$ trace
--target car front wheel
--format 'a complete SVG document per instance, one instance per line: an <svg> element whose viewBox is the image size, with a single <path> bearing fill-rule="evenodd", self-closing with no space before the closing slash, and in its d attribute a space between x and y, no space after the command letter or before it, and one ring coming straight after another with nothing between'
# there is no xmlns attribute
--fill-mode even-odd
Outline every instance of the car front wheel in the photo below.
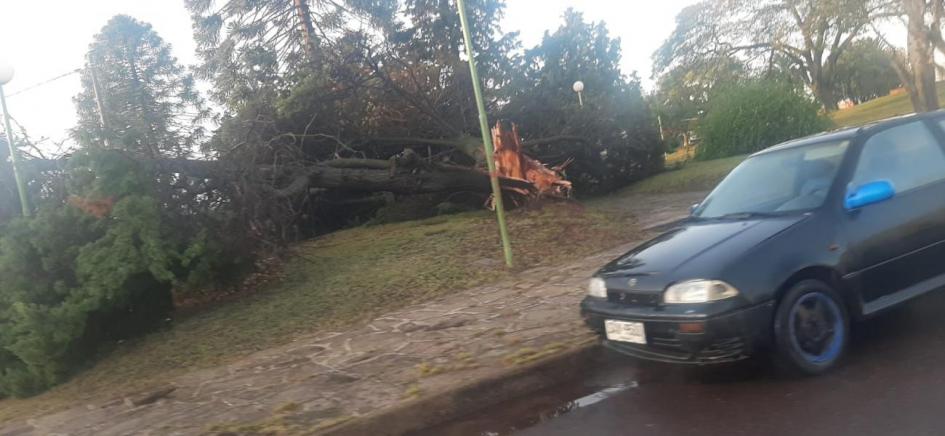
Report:
<svg viewBox="0 0 945 436"><path fill-rule="evenodd" d="M778 362L790 370L804 374L815 375L825 372L834 366L841 358L845 350L849 334L849 318L846 310L836 291L826 284L817 280L804 280L791 287L780 301L775 315L774 330Z"/></svg>

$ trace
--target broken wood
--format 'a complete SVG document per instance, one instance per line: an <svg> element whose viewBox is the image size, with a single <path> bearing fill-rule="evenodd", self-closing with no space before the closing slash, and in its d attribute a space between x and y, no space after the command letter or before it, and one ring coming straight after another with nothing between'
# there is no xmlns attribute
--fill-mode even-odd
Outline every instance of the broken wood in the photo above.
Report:
<svg viewBox="0 0 945 436"><path fill-rule="evenodd" d="M511 131L506 129L502 123L498 122L492 131L495 154L496 169L499 176L504 178L524 181L531 184L534 188L532 194L521 193L536 198L541 198L545 197L563 199L569 198L572 191L572 184L563 177L562 170L570 161L557 167L549 168L539 161L524 154L524 147L517 127L513 122Z"/></svg>

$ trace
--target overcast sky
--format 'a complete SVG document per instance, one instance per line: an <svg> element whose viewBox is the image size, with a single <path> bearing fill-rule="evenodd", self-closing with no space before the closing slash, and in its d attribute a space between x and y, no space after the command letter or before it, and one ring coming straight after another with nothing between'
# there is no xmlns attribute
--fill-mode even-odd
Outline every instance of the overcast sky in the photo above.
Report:
<svg viewBox="0 0 945 436"><path fill-rule="evenodd" d="M16 67L16 77L5 88L11 113L27 130L34 139L45 137L57 142L67 139L67 130L75 124L74 108L71 99L79 90L79 80L76 74L30 89L26 88L81 67L84 54L93 37L112 15L127 14L152 24L155 30L173 46L173 52L181 62L188 65L196 62L189 16L181 0L0 0L0 59L5 58ZM507 0L506 16L502 24L505 31L519 31L525 48L538 43L546 30L558 28L563 10L572 7L585 13L586 19L606 22L612 35L622 39L624 73L638 71L646 86L650 85L650 56L672 29L676 13L694 0Z"/></svg>

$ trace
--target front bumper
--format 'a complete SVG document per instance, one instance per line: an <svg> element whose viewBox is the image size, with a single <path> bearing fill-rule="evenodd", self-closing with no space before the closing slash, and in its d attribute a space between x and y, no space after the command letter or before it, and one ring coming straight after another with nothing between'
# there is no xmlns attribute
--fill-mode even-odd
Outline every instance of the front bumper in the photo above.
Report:
<svg viewBox="0 0 945 436"><path fill-rule="evenodd" d="M736 361L749 357L754 351L770 343L774 305L773 301L728 311L717 315L703 316L699 314L668 314L659 306L630 306L594 298L586 298L581 305L581 311L587 325L601 335L603 346L622 353L643 359L675 363L706 364ZM604 333L604 319L643 322L647 345L606 340ZM701 323L704 327L700 333L680 333L680 323L690 324Z"/></svg>

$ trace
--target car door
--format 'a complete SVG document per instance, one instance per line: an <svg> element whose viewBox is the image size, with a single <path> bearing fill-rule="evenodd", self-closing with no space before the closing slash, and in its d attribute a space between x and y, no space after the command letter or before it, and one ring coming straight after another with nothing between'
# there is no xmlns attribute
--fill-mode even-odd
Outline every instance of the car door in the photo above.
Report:
<svg viewBox="0 0 945 436"><path fill-rule="evenodd" d="M895 303L911 294L916 294L933 279L945 273L945 170L945 150L927 121L918 120L877 132L865 140L847 189L853 189L866 183L882 180L891 182L897 194L889 200L846 212L843 216L842 232L846 241L849 270L845 278L860 290L864 303L864 312L870 312Z"/></svg>

